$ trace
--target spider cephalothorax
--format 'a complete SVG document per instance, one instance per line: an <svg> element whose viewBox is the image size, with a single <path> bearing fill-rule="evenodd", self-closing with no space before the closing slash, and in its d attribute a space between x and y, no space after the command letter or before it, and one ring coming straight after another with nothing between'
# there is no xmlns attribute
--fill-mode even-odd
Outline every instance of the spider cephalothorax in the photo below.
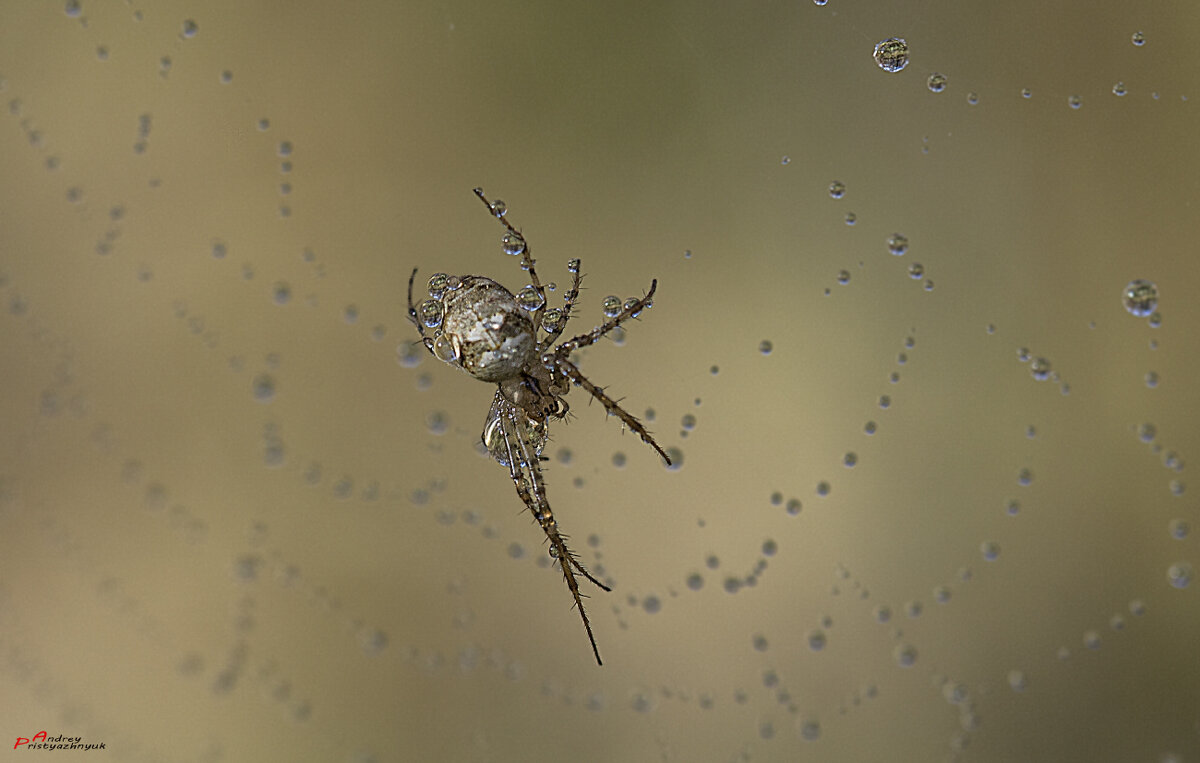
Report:
<svg viewBox="0 0 1200 763"><path fill-rule="evenodd" d="M553 346L566 326L580 291L579 259L567 263L573 281L561 308L546 308L546 290L539 280L525 238L504 219L504 202L489 202L480 188L474 191L506 229L502 242L506 252L521 256L521 266L529 275L530 283L515 295L500 284L482 276L452 276L439 272L429 279L429 298L414 307L412 292L417 269L411 274L408 286L408 313L428 350L436 357L482 381L498 384L481 438L491 456L509 469L518 493L548 537L551 556L558 562L583 620L598 663L600 658L575 577L576 571L604 590L611 590L587 572L567 547L548 503L540 463L550 419L563 419L569 408L564 398L573 384L583 387L670 464L670 459L639 421L589 381L569 358L571 351L590 345L649 306L657 284L653 281L645 297L614 303L608 321L586 333Z"/></svg>

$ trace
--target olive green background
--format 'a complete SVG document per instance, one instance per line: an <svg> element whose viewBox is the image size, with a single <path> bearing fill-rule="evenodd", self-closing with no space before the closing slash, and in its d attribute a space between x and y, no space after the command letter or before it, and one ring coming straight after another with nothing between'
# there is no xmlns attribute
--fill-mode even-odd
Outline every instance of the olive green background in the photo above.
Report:
<svg viewBox="0 0 1200 763"><path fill-rule="evenodd" d="M1188 461L1200 457L1197 390L1200 13L1191 2L949 2L583 3L81 2L0 4L0 358L0 748L43 729L105 743L108 759L126 761L872 761L1200 761L1200 585L1170 586L1171 565L1200 562L1195 536L1172 537L1171 520L1198 521ZM546 469L552 506L583 561L614 587L587 600L605 667L596 667L568 593L505 470L476 450L493 389L413 350L403 295L410 270L491 276L516 291L525 281L472 187L505 200L560 301L572 257L587 274L575 330L596 325L603 297L640 295L658 278L654 305L625 335L579 354L580 367L684 456L675 471L574 389L571 421L553 428ZM1120 293L1136 277L1159 284L1161 327L1125 312ZM912 63L897 74L874 65L873 44L892 35L908 39ZM1019 349L1050 362L1055 378L1035 381ZM911 242L902 258L887 253L894 232ZM949 78L945 93L925 87L933 71Z"/></svg>

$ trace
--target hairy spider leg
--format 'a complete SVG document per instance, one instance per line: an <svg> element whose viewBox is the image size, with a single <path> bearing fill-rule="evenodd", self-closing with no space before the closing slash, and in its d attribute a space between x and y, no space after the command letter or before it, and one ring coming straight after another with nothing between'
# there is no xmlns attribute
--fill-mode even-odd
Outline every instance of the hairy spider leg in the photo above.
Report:
<svg viewBox="0 0 1200 763"><path fill-rule="evenodd" d="M600 388L590 382L574 364L565 359L557 359L555 363L558 369L573 381L582 387L593 397L601 402L609 414L616 416L630 429L640 436L642 441L653 448L661 457L666 465L670 466L672 462L666 452L659 446L645 426L634 416L626 411Z"/></svg>
<svg viewBox="0 0 1200 763"><path fill-rule="evenodd" d="M572 286L564 295L563 319L556 330L552 332L548 331L543 339L538 345L538 352L546 352L561 335L572 315L573 309L578 298L582 279L582 274L577 269L572 275Z"/></svg>
<svg viewBox="0 0 1200 763"><path fill-rule="evenodd" d="M626 411L600 388L588 380L577 367L568 358L569 353L575 349L591 345L626 320L639 314L641 310L649 305L656 288L656 280L652 280L651 287L645 296L613 318L590 332L565 341L556 347L553 353L547 353L549 362L557 372L561 372L602 403L609 414L617 416L623 423L637 434L661 456L667 465L671 464L670 458L658 444L640 421Z"/></svg>
<svg viewBox="0 0 1200 763"><path fill-rule="evenodd" d="M563 342L555 348L555 354L561 359L565 359L573 351L593 344L627 320L638 316L642 310L649 306L656 289L656 279L652 279L651 287L646 295L605 323L584 334L579 335Z"/></svg>
<svg viewBox="0 0 1200 763"><path fill-rule="evenodd" d="M482 188L475 188L474 192L478 197L488 208L490 213L512 234L518 237L524 244L521 254L521 267L529 273L531 284L536 291L541 301L541 307L531 313L531 318L536 330L541 324L541 317L547 301L545 291L537 275L535 268L535 262L530 255L530 248L528 242L520 231L514 228L505 217L497 214L492 202L487 199Z"/></svg>
<svg viewBox="0 0 1200 763"><path fill-rule="evenodd" d="M417 327L420 334L422 343L431 354L433 353L433 340L425 335L425 331L424 327L419 320L412 300L413 284L419 268L415 268L410 275L408 286L408 319Z"/></svg>
<svg viewBox="0 0 1200 763"><path fill-rule="evenodd" d="M605 591L612 590L592 576L579 562L575 554L568 549L564 537L559 533L556 522L548 502L537 456L529 452L528 445L518 431L517 415L525 417L525 413L503 400L501 416L501 430L508 453L510 472L519 496L546 534L581 617L598 664L603 665L593 632L582 601L585 595L581 593L573 570L577 570L587 579Z"/></svg>

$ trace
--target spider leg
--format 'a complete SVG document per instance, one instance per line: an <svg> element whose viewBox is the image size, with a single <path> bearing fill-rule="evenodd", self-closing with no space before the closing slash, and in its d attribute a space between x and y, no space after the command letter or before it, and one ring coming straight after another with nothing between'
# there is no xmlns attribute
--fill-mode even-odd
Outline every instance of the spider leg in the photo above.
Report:
<svg viewBox="0 0 1200 763"><path fill-rule="evenodd" d="M560 360L565 360L573 350L589 346L630 318L637 317L643 309L649 306L656 288L656 279L653 279L649 290L646 295L608 321L589 332L564 341L555 348L555 355Z"/></svg>
<svg viewBox="0 0 1200 763"><path fill-rule="evenodd" d="M416 310L413 303L413 284L419 268L415 268L410 275L408 286L408 308L407 312L409 320L417 327L421 337L421 341L432 354L433 350L433 341L425 335L425 329L421 322L418 320Z"/></svg>
<svg viewBox="0 0 1200 763"><path fill-rule="evenodd" d="M558 531L557 524L546 498L545 487L538 458L529 452L528 444L518 431L518 416L526 417L524 412L504 400L501 422L501 430L507 451L510 473L516 487L518 495L542 528L551 545L551 555L557 560L581 617L598 664L603 665L591 626L582 602L583 597L574 573L578 572L603 590L608 591L612 590L592 576L579 562L575 554L568 549L564 538Z"/></svg>
<svg viewBox="0 0 1200 763"><path fill-rule="evenodd" d="M496 213L494 206L485 196L482 188L474 188L474 192L477 196L488 208L490 213L506 228L508 232L515 236L522 242L523 246L521 253L521 268L529 273L531 284L540 298L542 306L531 313L531 319L535 327L540 326L542 312L545 308L546 298L545 290L538 277L535 268L535 262L530 255L530 248L527 241L521 232L516 229L508 222L506 218Z"/></svg>
<svg viewBox="0 0 1200 763"><path fill-rule="evenodd" d="M544 352L550 348L563 332L572 314L573 309L578 298L582 277L577 267L573 274L571 289L566 292L563 310L563 319L555 331L546 333L546 335L538 345L539 352Z"/></svg>
<svg viewBox="0 0 1200 763"><path fill-rule="evenodd" d="M556 368L602 403L609 414L617 416L628 427L640 436L643 442L651 446L662 458L668 466L672 463L670 458L654 439L649 432L638 419L626 411L600 388L587 379L575 365L564 358L559 358L554 361Z"/></svg>

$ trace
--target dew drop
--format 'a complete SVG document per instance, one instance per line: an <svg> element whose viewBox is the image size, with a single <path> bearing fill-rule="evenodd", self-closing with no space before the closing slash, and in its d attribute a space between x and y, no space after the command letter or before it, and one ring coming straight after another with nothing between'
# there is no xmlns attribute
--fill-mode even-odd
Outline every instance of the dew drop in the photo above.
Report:
<svg viewBox="0 0 1200 763"><path fill-rule="evenodd" d="M520 235L510 232L505 232L502 237L502 248L505 253L509 255L516 256L522 254L526 248L526 244L524 240Z"/></svg>
<svg viewBox="0 0 1200 763"><path fill-rule="evenodd" d="M839 199L843 198L846 192L846 187L844 183L835 180L829 185L828 192L832 199Z"/></svg>
<svg viewBox="0 0 1200 763"><path fill-rule="evenodd" d="M1139 47L1143 46L1146 42L1146 36L1141 30L1134 32L1131 38L1132 45Z"/></svg>
<svg viewBox="0 0 1200 763"><path fill-rule="evenodd" d="M684 462L684 453L678 448L673 446L665 449L667 455L671 461L671 465L664 465L668 470L675 471L680 470Z"/></svg>
<svg viewBox="0 0 1200 763"><path fill-rule="evenodd" d="M602 308L604 315L610 318L619 315L622 309L622 303L620 298L614 295L611 295L604 298L602 302Z"/></svg>
<svg viewBox="0 0 1200 763"><path fill-rule="evenodd" d="M269 403L274 399L276 391L276 384L273 376L269 374L262 374L255 377L252 383L252 390L254 398L261 403Z"/></svg>
<svg viewBox="0 0 1200 763"><path fill-rule="evenodd" d="M759 352L764 355L768 355L772 353L773 349L773 343L769 340L765 340L760 341L758 348Z"/></svg>
<svg viewBox="0 0 1200 763"><path fill-rule="evenodd" d="M902 256L907 252L909 243L907 238L903 234L895 233L889 237L887 242L889 252L895 256Z"/></svg>
<svg viewBox="0 0 1200 763"><path fill-rule="evenodd" d="M1188 587L1192 581L1193 575L1193 569L1190 563L1181 561L1173 564L1167 569L1167 578L1169 583L1174 587L1178 589L1183 589Z"/></svg>
<svg viewBox="0 0 1200 763"><path fill-rule="evenodd" d="M893 656L897 664L901 667L910 667L916 663L917 659L917 652L916 648L908 644L898 644L893 651Z"/></svg>
<svg viewBox="0 0 1200 763"><path fill-rule="evenodd" d="M894 73L903 70L908 64L909 49L906 41L902 38L893 37L878 42L874 48L873 56L878 66L886 72Z"/></svg>
<svg viewBox="0 0 1200 763"><path fill-rule="evenodd" d="M531 285L527 285L516 295L518 303L522 308L528 311L536 311L544 305L545 301L539 291Z"/></svg>
<svg viewBox="0 0 1200 763"><path fill-rule="evenodd" d="M947 85L947 78L943 75L939 73L934 73L929 76L927 83L928 89L934 93L940 93L944 91Z"/></svg>
<svg viewBox="0 0 1200 763"><path fill-rule="evenodd" d="M1151 315L1157 306L1158 298L1157 286L1152 282L1144 279L1136 279L1126 285L1122 294L1124 306L1130 314L1139 317L1145 317Z"/></svg>
<svg viewBox="0 0 1200 763"><path fill-rule="evenodd" d="M813 629L807 633L806 638L809 648L813 651L821 651L825 647L827 639L824 631L819 629Z"/></svg>
<svg viewBox="0 0 1200 763"><path fill-rule="evenodd" d="M418 313L424 326L428 328L435 328L441 325L443 318L443 306L442 302L436 299L427 299L421 303L418 309Z"/></svg>

